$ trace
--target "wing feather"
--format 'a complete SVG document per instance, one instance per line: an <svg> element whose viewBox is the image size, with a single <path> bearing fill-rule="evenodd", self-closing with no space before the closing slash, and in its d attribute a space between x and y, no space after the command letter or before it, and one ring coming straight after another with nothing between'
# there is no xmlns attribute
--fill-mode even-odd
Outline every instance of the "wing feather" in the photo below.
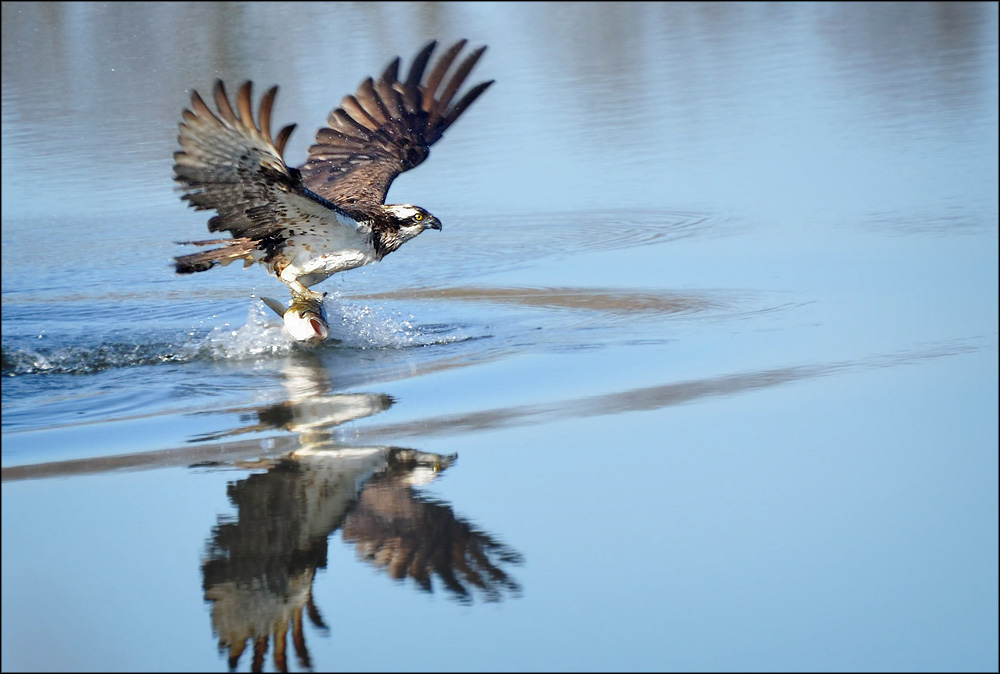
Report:
<svg viewBox="0 0 1000 674"><path fill-rule="evenodd" d="M252 82L248 81L241 86L237 96L237 102L239 114L239 119L245 124L254 125L254 119L251 105L252 89ZM263 137L266 139L266 135Z"/></svg>
<svg viewBox="0 0 1000 674"><path fill-rule="evenodd" d="M193 112L185 110L185 113L192 115L192 120L195 120L199 118L212 118L217 122L222 123L219 119L204 102L197 91L193 91L191 100L192 104Z"/></svg>
<svg viewBox="0 0 1000 674"><path fill-rule="evenodd" d="M398 76L400 61L400 57L396 56L385 68L380 78L382 80L392 82L398 81Z"/></svg>
<svg viewBox="0 0 1000 674"><path fill-rule="evenodd" d="M393 88L392 83L398 79L388 80L381 78L375 84L375 89L386 110L389 119L393 120L402 119L404 112L402 99L398 91Z"/></svg>
<svg viewBox="0 0 1000 674"><path fill-rule="evenodd" d="M454 96L464 82L470 72L486 49L485 45L474 52L463 61L447 83L439 100L434 103L427 123L433 127L446 112Z"/></svg>
<svg viewBox="0 0 1000 674"><path fill-rule="evenodd" d="M281 129L275 142L275 145L279 155L283 156L285 146L289 138L296 127L298 125L294 123L285 126Z"/></svg>
<svg viewBox="0 0 1000 674"><path fill-rule="evenodd" d="M464 94L462 98L449 110L439 123L441 127L441 132L449 126L490 86L494 83L494 80L490 80L477 85Z"/></svg>
<svg viewBox="0 0 1000 674"><path fill-rule="evenodd" d="M341 102L341 108L334 110L331 116L332 120L337 112L342 112L353 121L362 126L369 131L377 131L379 124L361 105L353 95L347 95Z"/></svg>
<svg viewBox="0 0 1000 674"><path fill-rule="evenodd" d="M222 80L217 80L214 90L214 96L217 108L219 109L221 119L231 124L237 121L234 113L230 104Z"/></svg>
<svg viewBox="0 0 1000 674"><path fill-rule="evenodd" d="M418 54L411 65L405 84L401 87L405 107L412 116L422 110L423 93L420 84L424 71L437 42L432 40Z"/></svg>
<svg viewBox="0 0 1000 674"><path fill-rule="evenodd" d="M192 92L191 109L184 112L178 139L181 149L174 154L174 174L185 199L197 210L215 210L217 214L208 221L209 231L229 231L234 238L257 241L274 236L296 218L319 214L333 206L309 193L302 185L297 173L289 170L282 158L282 151L294 124L281 129L276 142L272 142L269 126L277 87L268 91L260 102L260 126L254 121L251 104L252 86L249 81L241 87L237 96L238 117L234 112L221 82L216 82L214 93L218 116L211 110L196 92ZM279 246L281 241L271 241L271 246Z"/></svg>
<svg viewBox="0 0 1000 674"><path fill-rule="evenodd" d="M377 131L380 125L372 116L359 106L359 119L343 108L338 108L330 113L329 126L343 134L361 142L369 142L373 131ZM370 129L369 124L375 127Z"/></svg>
<svg viewBox="0 0 1000 674"><path fill-rule="evenodd" d="M271 115L274 101L278 87L274 86L267 90L261 100L258 115L259 127L263 134L266 141L273 144L273 140L270 129L271 123ZM280 148L278 153L282 155Z"/></svg>
<svg viewBox="0 0 1000 674"><path fill-rule="evenodd" d="M424 71L432 53L438 43L435 39L424 46L415 58L412 64L405 83L407 89L418 87L422 79Z"/></svg>
<svg viewBox="0 0 1000 674"><path fill-rule="evenodd" d="M359 87L356 97L363 106L367 112L381 124L385 124L389 118L388 112L374 88L374 84L372 78L367 78Z"/></svg>
<svg viewBox="0 0 1000 674"><path fill-rule="evenodd" d="M457 55L465 45L467 41L463 39L448 49L441 57L432 70L426 85L426 91L431 95L425 101L425 110L431 110L428 106L433 104L437 90L446 72L450 67Z"/></svg>
<svg viewBox="0 0 1000 674"><path fill-rule="evenodd" d="M344 207L351 205L371 205L383 203L392 181L401 173L418 165L426 159L430 147L444 132L493 82L480 83L458 98L459 92L486 48L482 47L469 54L452 74L447 74L468 41L460 40L443 53L427 74L427 69L437 42L430 42L418 52L403 81L399 79L400 59L392 59L376 81L369 77L363 80L354 94L346 96L328 118L328 125L318 131L306 162L300 169L303 181L307 188L329 201ZM437 91L443 84L443 90L439 98Z"/></svg>

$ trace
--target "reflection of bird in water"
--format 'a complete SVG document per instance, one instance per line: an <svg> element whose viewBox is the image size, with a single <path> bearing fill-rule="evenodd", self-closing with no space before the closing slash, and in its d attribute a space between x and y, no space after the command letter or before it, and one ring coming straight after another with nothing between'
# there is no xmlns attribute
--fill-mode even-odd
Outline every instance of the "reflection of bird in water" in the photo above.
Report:
<svg viewBox="0 0 1000 674"><path fill-rule="evenodd" d="M392 404L391 397L380 394L334 394L327 370L313 353L290 361L284 373L289 400L240 414L250 425L200 438L204 440L270 429L298 433L296 446L279 458L259 461L255 466L268 468L229 485L228 498L237 510L236 518L222 518L213 530L202 567L205 600L212 604L212 625L232 669L250 644L254 650L250 668L260 672L269 645L273 639L275 668L288 672L287 639L290 630L294 649L302 667L312 667L304 636L304 614L320 629L327 630L312 597L312 586L316 569L326 567L328 539L340 527L345 541L353 543L362 559L389 570L393 578L413 578L422 589L432 591L431 579L436 575L452 595L467 603L477 590L489 601L501 600L506 592L516 595L520 589L503 568L521 562L521 555L455 515L450 505L421 495L418 486L428 484L452 464L456 458L398 448L345 446L333 437L334 430L346 421L381 412Z"/></svg>
<svg viewBox="0 0 1000 674"><path fill-rule="evenodd" d="M361 559L388 570L394 579L411 578L423 589L431 592L434 575L458 600L469 604L476 590L488 601L501 601L507 593L517 597L521 589L503 567L521 563L522 555L457 516L448 504L422 496L416 486L428 483L451 465L455 458L396 448L345 448L338 450L301 450L273 463L270 469L229 485L228 497L237 509L236 520L223 520L215 527L202 568L205 599L212 603L212 624L221 648L227 652L230 668L235 668L249 644L253 647L252 669L260 672L270 643L273 639L275 667L287 672L287 634L291 630L293 647L303 668L311 663L304 636L304 613L318 628L327 629L313 600L312 587L316 569L326 567L329 535L341 527L344 540L354 544Z"/></svg>
<svg viewBox="0 0 1000 674"><path fill-rule="evenodd" d="M394 401L391 396L384 394L360 393L334 393L329 373L316 353L304 352L294 354L282 367L282 382L288 398L275 404L225 410L238 415L243 426L204 434L194 437L192 441L201 442L245 434L273 430L281 430L299 434L299 447L315 448L332 443L331 433L335 428L347 422L381 413L391 407Z"/></svg>
<svg viewBox="0 0 1000 674"><path fill-rule="evenodd" d="M278 429L298 433L300 444L307 446L329 443L332 430L343 423L383 412L393 404L393 398L385 394L358 393L354 394L329 394L283 401L279 403L249 409L243 408L230 411L239 412L240 418L246 425L231 429L195 436L194 441L215 440L231 436Z"/></svg>

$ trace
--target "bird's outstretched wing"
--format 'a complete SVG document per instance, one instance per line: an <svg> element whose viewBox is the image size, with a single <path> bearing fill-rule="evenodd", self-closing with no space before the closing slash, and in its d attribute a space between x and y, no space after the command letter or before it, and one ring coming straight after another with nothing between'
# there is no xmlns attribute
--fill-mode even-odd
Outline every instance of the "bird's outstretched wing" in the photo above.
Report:
<svg viewBox="0 0 1000 674"><path fill-rule="evenodd" d="M252 82L245 82L237 93L235 112L229 101L221 81L216 81L214 93L218 116L211 110L196 92L192 93L191 110L184 110L178 140L182 150L174 154L175 179L182 187L183 197L197 209L214 209L217 213L208 223L209 231L230 231L234 237L257 241L273 234L297 218L320 212L331 207L304 190L296 170L288 168L282 158L284 146L295 125L285 126L274 140L270 134L270 119L277 87L270 88L262 97L256 122L251 108Z"/></svg>
<svg viewBox="0 0 1000 674"><path fill-rule="evenodd" d="M329 201L345 207L351 204L383 204L391 183L397 175L418 165L428 156L430 147L463 112L493 81L483 82L473 87L453 104L456 95L484 51L485 46L475 50L446 78L449 70L467 41L461 40L445 51L437 61L424 82L425 69L437 43L433 40L418 53L404 81L399 79L399 58L394 58L376 82L369 78L362 82L355 94L346 96L328 117L328 125L317 132L316 143L309 148L309 159L300 169L304 183L311 190Z"/></svg>

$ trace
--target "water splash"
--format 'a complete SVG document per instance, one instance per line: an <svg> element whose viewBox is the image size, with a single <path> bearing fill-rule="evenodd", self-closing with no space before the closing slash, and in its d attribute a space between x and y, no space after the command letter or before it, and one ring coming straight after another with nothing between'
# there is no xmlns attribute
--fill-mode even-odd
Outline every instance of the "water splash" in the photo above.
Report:
<svg viewBox="0 0 1000 674"><path fill-rule="evenodd" d="M5 338L2 351L2 373L4 377L40 374L91 374L110 369L166 363L182 363L197 360L238 360L264 358L285 355L297 350L312 348L295 341L284 329L282 322L255 297L250 303L245 323L237 325L228 321L213 327L133 330L117 330L101 334L83 331L64 335L27 335ZM469 338L459 329L450 325L434 324L421 326L414 323L414 317L363 304L342 301L336 297L328 297L324 302L330 326L330 339L314 348L395 349L459 342Z"/></svg>
<svg viewBox="0 0 1000 674"><path fill-rule="evenodd" d="M338 300L327 298L326 307L330 325L330 339L337 340L343 347L363 349L402 348L459 342L469 338L461 330L453 326L429 325L416 326L412 315L404 316L398 313L388 314L382 309L365 304L342 303Z"/></svg>
<svg viewBox="0 0 1000 674"><path fill-rule="evenodd" d="M345 302L334 296L328 296L324 301L330 332L329 339L314 348L295 341L283 328L282 322L269 311L262 302L255 300L251 303L246 323L236 329L226 325L216 327L206 338L201 348L202 354L217 359L232 359L285 354L296 349L324 348L395 349L463 341L467 337L455 328L448 328L444 335L438 326L416 326L412 314L404 317L397 312L389 312L371 305Z"/></svg>
<svg viewBox="0 0 1000 674"><path fill-rule="evenodd" d="M242 326L234 327L227 323L215 327L203 338L198 346L199 354L209 359L235 359L250 358L268 355L278 355L287 354L295 348L295 341L284 331L280 320L270 320L272 316L262 302L255 298L251 300L246 322Z"/></svg>

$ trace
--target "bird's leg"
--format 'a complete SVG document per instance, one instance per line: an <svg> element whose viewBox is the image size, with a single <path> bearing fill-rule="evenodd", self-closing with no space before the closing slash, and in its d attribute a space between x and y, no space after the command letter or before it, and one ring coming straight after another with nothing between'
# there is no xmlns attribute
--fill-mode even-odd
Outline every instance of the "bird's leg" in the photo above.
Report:
<svg viewBox="0 0 1000 674"><path fill-rule="evenodd" d="M293 299L297 297L301 297L314 300L322 300L328 294L324 292L322 293L312 291L307 288L297 280L286 282L290 289Z"/></svg>

